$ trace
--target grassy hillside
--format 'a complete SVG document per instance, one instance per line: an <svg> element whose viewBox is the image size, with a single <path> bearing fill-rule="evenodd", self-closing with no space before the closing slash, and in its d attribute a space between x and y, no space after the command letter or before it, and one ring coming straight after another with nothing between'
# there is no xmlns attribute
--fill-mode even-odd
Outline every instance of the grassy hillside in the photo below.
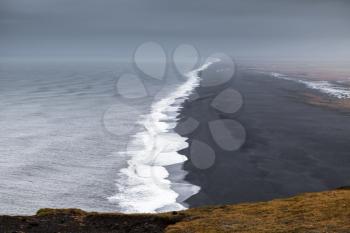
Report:
<svg viewBox="0 0 350 233"><path fill-rule="evenodd" d="M350 233L350 188L343 188L338 190L315 193L308 193L289 198L257 203L216 206L191 209L186 211L161 214L146 214L132 215L104 213L90 213L75 209L42 209L34 216L0 216L0 232L72 232L142 232L165 232L169 233L196 232L249 232L254 233L266 232L270 233L275 232L337 232Z"/></svg>

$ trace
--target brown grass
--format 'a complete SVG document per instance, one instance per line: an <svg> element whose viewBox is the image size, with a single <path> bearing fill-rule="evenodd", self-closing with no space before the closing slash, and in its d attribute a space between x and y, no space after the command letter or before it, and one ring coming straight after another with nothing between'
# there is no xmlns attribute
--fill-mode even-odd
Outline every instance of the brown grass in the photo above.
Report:
<svg viewBox="0 0 350 233"><path fill-rule="evenodd" d="M290 198L258 203L221 206L206 208L191 209L185 212L190 216L184 220L177 223L166 228L167 233L201 232L214 233L235 232L246 233L250 233L305 232L311 233L314 232L337 232L350 233L350 190L340 190L317 193L309 193Z"/></svg>

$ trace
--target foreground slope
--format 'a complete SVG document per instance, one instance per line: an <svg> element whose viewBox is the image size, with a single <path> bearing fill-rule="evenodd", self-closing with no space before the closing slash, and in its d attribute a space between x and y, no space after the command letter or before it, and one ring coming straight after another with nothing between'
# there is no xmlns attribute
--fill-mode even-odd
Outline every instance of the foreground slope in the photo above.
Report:
<svg viewBox="0 0 350 233"><path fill-rule="evenodd" d="M337 232L350 233L350 188L341 188L337 190L315 193L308 193L289 198L257 203L215 206L191 209L186 211L161 214L147 214L129 215L114 213L90 213L75 209L42 209L34 216L0 216L0 232L43 232L47 233L52 232L162 232L174 233L185 232L306 232Z"/></svg>

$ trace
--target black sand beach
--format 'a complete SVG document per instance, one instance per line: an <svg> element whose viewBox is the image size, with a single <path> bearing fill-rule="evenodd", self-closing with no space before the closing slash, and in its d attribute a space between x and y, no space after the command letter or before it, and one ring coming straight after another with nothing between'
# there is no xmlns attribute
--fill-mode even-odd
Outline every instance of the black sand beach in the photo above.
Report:
<svg viewBox="0 0 350 233"><path fill-rule="evenodd" d="M190 158L183 167L188 173L186 180L201 187L201 191L186 201L191 207L206 205L260 201L291 196L299 193L326 190L350 184L350 111L345 109L341 111L325 107L311 105L304 100L303 93L310 93L322 95L315 90L308 89L302 84L295 82L273 78L266 74L244 70L238 70L235 78L222 85L213 87L198 87L196 91L200 97L185 102L180 119L185 120L191 117L201 122L199 126L193 133L187 135L189 144L194 140L199 140L210 146L215 152L216 156L214 165L207 169L197 169L191 162L189 148L180 152ZM208 122L217 119L234 119L243 125L247 134L245 144L235 152L222 150L214 141L209 131ZM233 87L241 93L244 101L241 109L234 114L228 114L222 113L209 106L215 96L227 87Z"/></svg>

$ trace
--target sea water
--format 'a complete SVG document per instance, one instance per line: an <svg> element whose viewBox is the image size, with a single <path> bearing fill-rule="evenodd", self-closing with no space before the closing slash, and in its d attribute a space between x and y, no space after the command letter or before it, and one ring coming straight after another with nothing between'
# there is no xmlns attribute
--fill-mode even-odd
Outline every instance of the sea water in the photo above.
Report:
<svg viewBox="0 0 350 233"><path fill-rule="evenodd" d="M148 90L146 96L137 100L129 100L118 93L117 80L124 72L135 72L133 66L125 63L111 62L1 62L0 68L0 214L32 214L40 208L79 208L90 211L155 212L182 209L187 207L180 200L181 195L190 196L197 192L199 188L187 183L171 184L166 166L184 162L187 158L176 152L187 146L186 139L173 132L181 105L198 83L197 70L179 79L168 73L166 79L146 82L149 78L136 73ZM182 194L174 190L187 190ZM130 91L134 92L133 85L130 85ZM124 87L123 92L128 92Z"/></svg>

